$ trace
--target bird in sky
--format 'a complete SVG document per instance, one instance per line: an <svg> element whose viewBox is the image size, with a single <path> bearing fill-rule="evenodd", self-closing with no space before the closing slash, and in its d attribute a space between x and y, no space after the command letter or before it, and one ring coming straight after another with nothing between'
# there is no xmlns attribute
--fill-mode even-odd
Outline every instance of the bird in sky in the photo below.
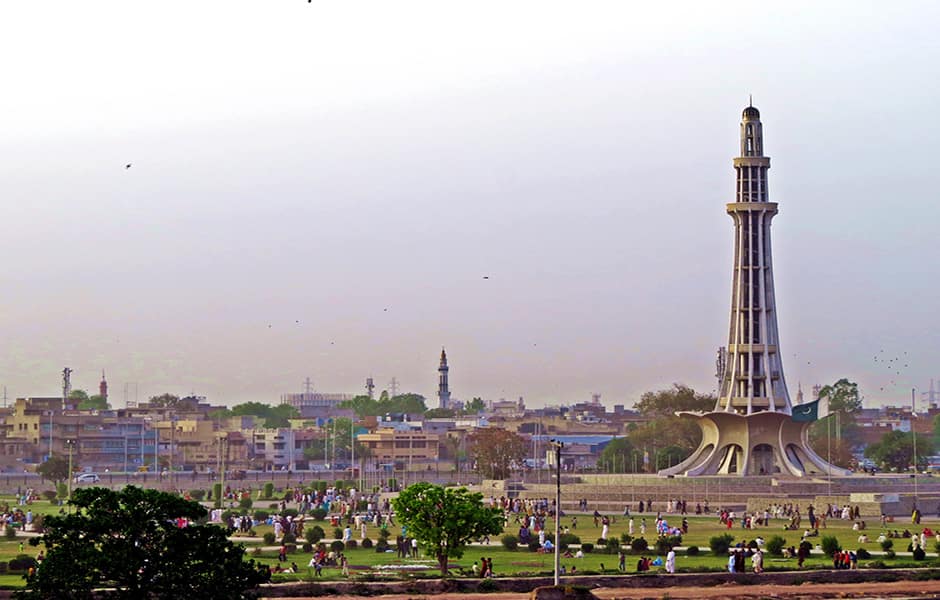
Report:
<svg viewBox="0 0 940 600"><path fill-rule="evenodd" d="M125 166L125 170L130 169L132 167L132 163L127 163Z"/></svg>
<svg viewBox="0 0 940 600"><path fill-rule="evenodd" d="M488 280L489 278L489 276L483 276L484 281L485 280Z"/></svg>

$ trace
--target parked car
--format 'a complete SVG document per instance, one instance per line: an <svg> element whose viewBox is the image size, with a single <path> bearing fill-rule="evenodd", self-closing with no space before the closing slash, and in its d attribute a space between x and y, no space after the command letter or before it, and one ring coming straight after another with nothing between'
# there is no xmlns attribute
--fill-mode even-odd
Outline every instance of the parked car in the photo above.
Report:
<svg viewBox="0 0 940 600"><path fill-rule="evenodd" d="M76 483L95 483L100 481L100 476L96 473L82 473L75 476L74 481Z"/></svg>

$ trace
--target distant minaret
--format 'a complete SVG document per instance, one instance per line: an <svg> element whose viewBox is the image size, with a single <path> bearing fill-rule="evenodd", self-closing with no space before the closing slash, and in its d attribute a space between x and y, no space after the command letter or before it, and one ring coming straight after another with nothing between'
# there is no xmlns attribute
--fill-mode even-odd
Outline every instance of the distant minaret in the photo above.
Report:
<svg viewBox="0 0 940 600"><path fill-rule="evenodd" d="M797 404L802 404L803 402L803 394L801 386L801 382L798 382Z"/></svg>
<svg viewBox="0 0 940 600"><path fill-rule="evenodd" d="M99 386L99 394L107 403L108 397L108 385L106 379L104 370L102 370L102 377Z"/></svg>
<svg viewBox="0 0 940 600"><path fill-rule="evenodd" d="M450 400L450 394L448 382L448 371L449 371L445 349L442 346L439 369L439 389L438 393L439 401L439 408L445 409L449 408Z"/></svg>

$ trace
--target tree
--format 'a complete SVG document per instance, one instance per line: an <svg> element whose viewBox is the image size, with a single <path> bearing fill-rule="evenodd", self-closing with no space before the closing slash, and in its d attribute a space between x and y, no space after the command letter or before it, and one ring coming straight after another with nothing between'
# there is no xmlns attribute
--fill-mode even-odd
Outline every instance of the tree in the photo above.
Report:
<svg viewBox="0 0 940 600"><path fill-rule="evenodd" d="M175 395L167 393L161 395L150 397L150 404L155 407L174 408L179 404L179 397Z"/></svg>
<svg viewBox="0 0 940 600"><path fill-rule="evenodd" d="M79 389L74 389L70 391L68 398L76 405L79 405L89 399L89 396L85 390Z"/></svg>
<svg viewBox="0 0 940 600"><path fill-rule="evenodd" d="M521 466L528 450L527 444L523 438L514 432L498 428L486 428L476 430L468 437L472 448L471 455L476 464L476 469L484 478L495 479L507 479L513 467Z"/></svg>
<svg viewBox="0 0 940 600"><path fill-rule="evenodd" d="M634 466L638 469L642 464L642 453L634 447L629 438L625 437L620 437L612 440L605 446L600 455L598 462L598 467L603 470L608 470L615 473L625 473L634 472Z"/></svg>
<svg viewBox="0 0 940 600"><path fill-rule="evenodd" d="M95 597L93 590L107 588L115 590L118 597L163 599L192 598L247 598L258 585L270 579L268 571L244 557L245 548L228 541L225 530L214 525L201 525L194 523L206 517L208 511L199 504L165 492L128 486L119 491L96 487L75 490L70 503L77 511L71 514L47 516L44 520L45 534L30 541L33 545L43 544L46 549L46 558L41 568L27 578L27 588L18 595L25 599L89 599ZM177 518L190 519L189 526L178 527Z"/></svg>
<svg viewBox="0 0 940 600"><path fill-rule="evenodd" d="M485 410L486 406L482 398L478 397L474 397L470 402L466 403L461 413L468 415L479 414Z"/></svg>
<svg viewBox="0 0 940 600"><path fill-rule="evenodd" d="M67 457L58 455L52 455L49 459L39 465L35 470L45 479L51 481L56 485L63 481L67 480L71 475L69 472L69 462ZM77 466L73 457L73 468Z"/></svg>
<svg viewBox="0 0 940 600"><path fill-rule="evenodd" d="M289 427L289 419L299 417L299 411L294 407L288 404L282 404L275 406L258 402L247 402L231 407L230 416L253 416L264 420L263 427L271 429Z"/></svg>
<svg viewBox="0 0 940 600"><path fill-rule="evenodd" d="M644 456L649 455L652 459L647 466L650 471L656 470L661 462L664 467L679 454L687 456L701 443L701 430L695 420L676 416L676 412L684 411L693 412L707 412L715 407L715 396L696 393L692 388L680 383L676 383L669 389L644 393L634 407L641 413L650 418L648 422L629 431L628 436L632 444ZM660 452L667 447L673 447L665 455Z"/></svg>
<svg viewBox="0 0 940 600"><path fill-rule="evenodd" d="M470 542L486 536L497 535L502 532L503 516L500 508L484 507L482 494L469 492L466 488L447 488L423 482L408 486L393 502L395 513L413 536L420 542L426 553L436 557L443 577L447 575L449 558L462 558L464 548Z"/></svg>
<svg viewBox="0 0 940 600"><path fill-rule="evenodd" d="M811 425L810 437L814 447L817 451L823 447L831 429L834 439L840 440L844 438L849 441L850 446L856 445L859 437L856 416L862 408L862 404L857 384L843 378L833 384L822 387L819 392L819 398L828 398L829 408L829 415L834 421L828 424L824 418Z"/></svg>
<svg viewBox="0 0 940 600"><path fill-rule="evenodd" d="M864 453L865 457L871 459L882 469L889 470L905 471L909 469L913 459L913 437L911 432L905 432L898 430L894 430L885 434L879 442L868 446ZM933 444L931 438L918 433L917 438L917 456L916 463L919 469L925 467L927 463L927 457L933 454Z"/></svg>
<svg viewBox="0 0 940 600"><path fill-rule="evenodd" d="M452 418L457 414L453 409L443 408L435 408L427 411L424 415L424 419L443 418Z"/></svg>
<svg viewBox="0 0 940 600"><path fill-rule="evenodd" d="M80 410L107 410L110 408L109 404L104 396L96 394L88 397L87 399L79 403L76 407Z"/></svg>

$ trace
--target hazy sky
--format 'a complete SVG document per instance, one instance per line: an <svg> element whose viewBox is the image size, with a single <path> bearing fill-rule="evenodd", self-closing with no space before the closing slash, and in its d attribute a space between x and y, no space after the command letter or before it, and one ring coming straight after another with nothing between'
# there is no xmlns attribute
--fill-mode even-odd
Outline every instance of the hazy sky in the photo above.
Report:
<svg viewBox="0 0 940 600"><path fill-rule="evenodd" d="M435 395L438 354L446 344L455 398L525 396L529 405L585 400L600 392L606 404L632 404L642 392L682 381L706 392L714 389L714 350L727 342L733 225L723 205L732 200L740 114L750 93L763 118L771 200L781 203L772 231L783 365L791 391L846 376L859 382L867 402L902 402L940 376L940 211L938 207L940 4L933 2L642 3L394 2L227 1L223 2L21 2L0 7L0 195L3 211L0 220L0 382L14 396L57 394L63 365L75 369L73 386L93 390L104 367L119 406L125 382L136 382L140 398L163 392L204 394L213 402L274 401L310 376L319 391L356 393L371 374L381 390L394 375L404 390ZM881 351L901 361L900 375L872 359Z"/></svg>

